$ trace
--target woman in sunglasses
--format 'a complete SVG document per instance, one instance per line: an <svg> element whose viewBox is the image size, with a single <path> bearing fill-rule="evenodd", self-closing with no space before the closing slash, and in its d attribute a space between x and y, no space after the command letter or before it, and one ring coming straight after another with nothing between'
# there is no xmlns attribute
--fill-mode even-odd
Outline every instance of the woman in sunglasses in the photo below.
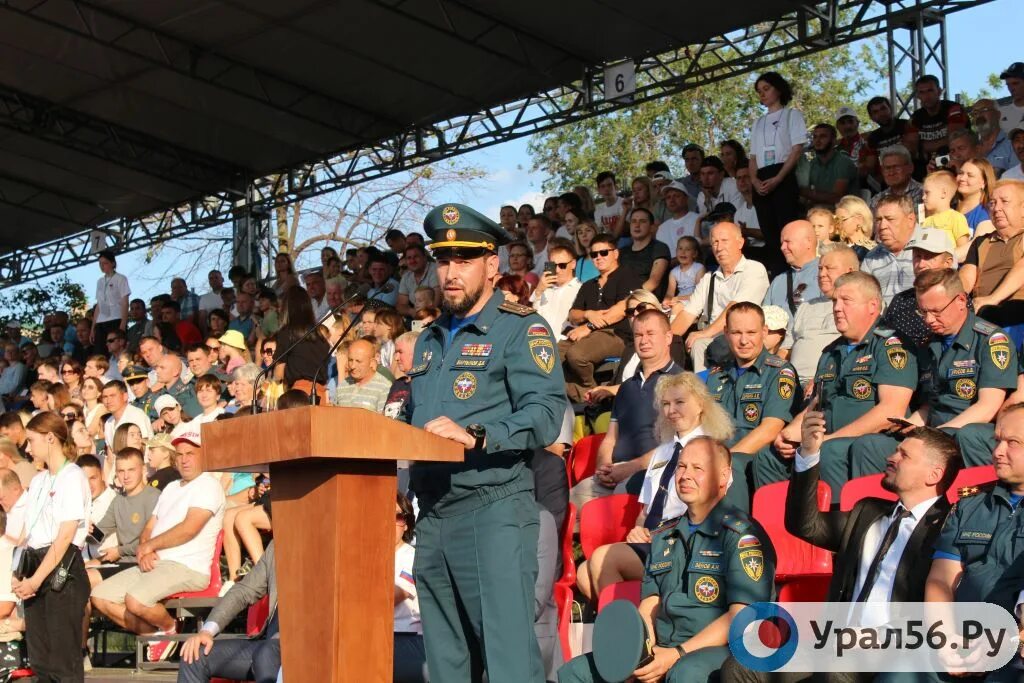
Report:
<svg viewBox="0 0 1024 683"><path fill-rule="evenodd" d="M61 380L67 388L72 400L81 400L81 388L84 371L81 363L73 359L68 359L63 362L60 367L60 372Z"/></svg>
<svg viewBox="0 0 1024 683"><path fill-rule="evenodd" d="M93 439L103 439L103 420L108 412L99 399L103 388L103 382L97 377L88 377L83 379L80 393L83 404L83 421L89 433Z"/></svg>
<svg viewBox="0 0 1024 683"><path fill-rule="evenodd" d="M576 251L578 257L575 275L578 280L582 283L595 278L600 274L589 255L590 246L594 239L599 233L596 224L588 218L579 217L579 223L574 236Z"/></svg>
<svg viewBox="0 0 1024 683"><path fill-rule="evenodd" d="M260 367L262 370L266 370L272 361L277 347L276 340L272 334L270 337L266 337L261 341L260 358Z"/></svg>

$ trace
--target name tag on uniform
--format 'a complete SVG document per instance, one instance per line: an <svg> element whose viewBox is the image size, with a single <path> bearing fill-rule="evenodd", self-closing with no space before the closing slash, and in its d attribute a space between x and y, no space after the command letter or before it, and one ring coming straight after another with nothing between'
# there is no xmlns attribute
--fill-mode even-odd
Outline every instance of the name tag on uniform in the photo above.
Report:
<svg viewBox="0 0 1024 683"><path fill-rule="evenodd" d="M656 575L667 572L671 569L672 563L670 559L665 561L655 562L650 563L648 569L648 573L652 575Z"/></svg>
<svg viewBox="0 0 1024 683"><path fill-rule="evenodd" d="M695 559L690 564L687 571L693 571L713 573L721 573L721 563L717 561L707 561Z"/></svg>
<svg viewBox="0 0 1024 683"><path fill-rule="evenodd" d="M862 373L870 371L870 365L858 365L851 368L850 373Z"/></svg>
<svg viewBox="0 0 1024 683"><path fill-rule="evenodd" d="M761 401L761 391L756 392L750 392L742 394L740 401Z"/></svg>
<svg viewBox="0 0 1024 683"><path fill-rule="evenodd" d="M952 367L947 372L947 378L952 378L969 376L973 376L977 374L977 367Z"/></svg>
<svg viewBox="0 0 1024 683"><path fill-rule="evenodd" d="M488 359L480 358L459 358L454 363L453 368L458 369L463 369L467 368L480 370L486 368L489 361Z"/></svg>
<svg viewBox="0 0 1024 683"><path fill-rule="evenodd" d="M982 543L990 541L992 537L992 534L988 532L976 531L961 531L958 537L958 542L973 543Z"/></svg>

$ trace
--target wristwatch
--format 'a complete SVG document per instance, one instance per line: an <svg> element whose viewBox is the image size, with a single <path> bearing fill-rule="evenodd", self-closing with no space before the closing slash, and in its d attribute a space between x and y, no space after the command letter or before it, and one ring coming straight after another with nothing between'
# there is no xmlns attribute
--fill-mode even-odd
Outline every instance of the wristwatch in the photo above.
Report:
<svg viewBox="0 0 1024 683"><path fill-rule="evenodd" d="M483 425L478 423L474 423L467 426L466 430L475 440L473 447L473 449L481 449L483 448L486 435L486 431Z"/></svg>
<svg viewBox="0 0 1024 683"><path fill-rule="evenodd" d="M687 656L688 654L682 643L675 648L681 659Z"/></svg>
<svg viewBox="0 0 1024 683"><path fill-rule="evenodd" d="M593 331L596 331L597 327L591 322L587 321L589 322L586 322L586 327Z"/></svg>

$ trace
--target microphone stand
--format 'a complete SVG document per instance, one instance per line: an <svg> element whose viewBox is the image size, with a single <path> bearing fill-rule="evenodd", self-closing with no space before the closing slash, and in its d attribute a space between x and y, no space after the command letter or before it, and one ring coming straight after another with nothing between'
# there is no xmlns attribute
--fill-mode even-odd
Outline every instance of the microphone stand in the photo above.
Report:
<svg viewBox="0 0 1024 683"><path fill-rule="evenodd" d="M342 309L359 295L356 294L343 301L333 308L324 316L317 319L313 326L308 329L302 336L281 353L265 369L261 370L254 381L253 392L253 397L251 405L253 415L257 413L258 395L260 387L260 382L283 361L285 357L297 347L301 343L310 337L314 332L318 330L322 322Z"/></svg>
<svg viewBox="0 0 1024 683"><path fill-rule="evenodd" d="M316 405L315 399L317 394L316 389L317 382L321 371L327 367L330 358L341 345L354 325L362 319L364 313L373 301L379 301L378 297L383 294L387 294L394 290L394 285L387 281L372 297L367 300L366 305L356 314L334 344L331 346L327 355L327 361L320 367L319 367L314 375L310 392L310 405Z"/></svg>

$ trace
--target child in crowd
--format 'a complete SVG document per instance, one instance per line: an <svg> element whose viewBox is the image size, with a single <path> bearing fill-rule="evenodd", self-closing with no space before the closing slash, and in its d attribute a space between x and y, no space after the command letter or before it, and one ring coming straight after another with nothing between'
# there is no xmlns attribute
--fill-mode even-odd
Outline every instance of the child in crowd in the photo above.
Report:
<svg viewBox="0 0 1024 683"><path fill-rule="evenodd" d="M34 409L33 416L40 411L49 411L49 387L50 383L45 381L38 381L30 386L30 401Z"/></svg>
<svg viewBox="0 0 1024 683"><path fill-rule="evenodd" d="M957 178L948 170L939 170L927 175L923 183L922 204L926 215L921 226L941 229L948 233L959 250L966 247L970 239L971 233L966 217L951 206L957 192Z"/></svg>
<svg viewBox="0 0 1024 683"><path fill-rule="evenodd" d="M764 343L767 351L771 354L778 354L785 340L789 323L790 317L786 310L779 306L774 305L764 306L765 327L769 330Z"/></svg>
<svg viewBox="0 0 1024 683"><path fill-rule="evenodd" d="M414 310L418 312L426 308L434 307L434 289L428 286L419 286L414 290L413 297Z"/></svg>
<svg viewBox="0 0 1024 683"><path fill-rule="evenodd" d="M695 289L696 285L706 271L702 263L701 251L699 242L693 236L682 236L677 243L677 255L678 265L670 271L666 297L663 303L665 308L670 308L673 304L687 301Z"/></svg>
<svg viewBox="0 0 1024 683"><path fill-rule="evenodd" d="M832 210L827 206L815 206L808 210L807 215L807 219L813 227L817 241L818 255L820 256L821 247L831 241L835 232L835 219Z"/></svg>

